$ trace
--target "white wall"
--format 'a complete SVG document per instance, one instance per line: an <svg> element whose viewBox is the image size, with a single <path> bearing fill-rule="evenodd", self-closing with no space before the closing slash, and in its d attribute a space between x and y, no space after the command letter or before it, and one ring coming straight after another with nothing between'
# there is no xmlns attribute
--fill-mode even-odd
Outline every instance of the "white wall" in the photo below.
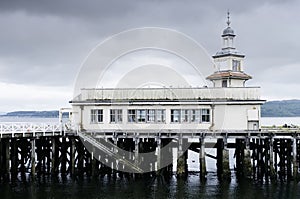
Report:
<svg viewBox="0 0 300 199"><path fill-rule="evenodd" d="M248 121L248 111L256 109L260 114L260 105L255 104L253 105L242 104L240 105L233 105L225 104L223 105L215 105L214 114L212 114L212 110L210 105L182 105L172 106L168 105L138 106L123 106L110 105L104 106L84 106L82 114L83 118L82 119L83 123L82 127L87 130L114 130L118 129L133 130L140 130L147 129L151 130L166 129L209 129L214 121L214 130L245 130L249 128ZM171 109L200 109L202 108L206 108L210 109L210 123L171 123L170 112ZM165 123L127 123L127 109L166 109L166 119ZM123 123L110 123L110 109L123 109ZM91 109L103 109L103 122L95 124L91 123ZM73 116L75 124L79 125L81 120L80 116L81 109L77 106L73 106L74 111Z"/></svg>
<svg viewBox="0 0 300 199"><path fill-rule="evenodd" d="M248 129L248 110L253 110L251 109L255 108L260 111L260 105L216 105L215 108L214 118L215 124L215 129L218 130L244 130Z"/></svg>
<svg viewBox="0 0 300 199"><path fill-rule="evenodd" d="M123 129L129 130L140 129L156 129L154 130L161 129L207 129L211 126L211 122L199 123L171 123L170 112L171 109L197 109L206 108L210 109L210 105L201 105L197 106L187 105L170 106L162 105L157 105L155 106L84 106L83 112L82 114L83 118L82 119L83 123L82 127L87 130L106 129L106 130ZM166 109L166 119L165 123L127 123L127 109ZM123 123L110 123L110 109L123 109ZM91 123L91 109L103 109L103 122L95 124L96 123ZM77 110L74 116L74 120L75 124L79 125L80 121L80 110L79 106L72 106L74 107L73 111Z"/></svg>
<svg viewBox="0 0 300 199"><path fill-rule="evenodd" d="M232 79L230 79L229 82L229 87L243 87L244 85L244 80Z"/></svg>

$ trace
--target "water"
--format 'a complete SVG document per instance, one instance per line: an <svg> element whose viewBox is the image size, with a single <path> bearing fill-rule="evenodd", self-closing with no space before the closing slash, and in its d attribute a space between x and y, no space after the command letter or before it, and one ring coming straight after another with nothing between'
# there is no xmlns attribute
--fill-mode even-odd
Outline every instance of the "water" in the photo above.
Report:
<svg viewBox="0 0 300 199"><path fill-rule="evenodd" d="M0 122L27 122L31 123L29 122L36 123L34 122L39 123L52 123L59 122L59 119L57 118L47 118L31 117L14 117L0 116Z"/></svg>
<svg viewBox="0 0 300 199"><path fill-rule="evenodd" d="M261 120L261 125L264 126L273 126L273 125L277 126L281 126L285 124L290 125L295 125L300 126L300 117L262 117Z"/></svg>
<svg viewBox="0 0 300 199"><path fill-rule="evenodd" d="M208 171L207 182L201 182L198 173L190 173L186 180L177 179L175 175L165 179L160 177L154 178L133 179L121 178L117 177L116 179L107 177L96 179L85 178L80 180L67 178L59 178L55 179L48 177L38 179L34 182L30 181L28 177L26 182L19 180L15 183L0 182L0 199L12 198L21 199L27 199L31 198L35 199L44 198L60 199L62 198L66 199L70 198L75 199L99 199L103 198L107 199L118 198L155 198L159 199L170 198L214 198L218 199L225 198L242 198L249 199L253 198L257 199L264 198L300 198L300 184L295 182L279 182L276 184L270 184L263 182L259 182L248 180L237 180L232 169L232 178L231 182L219 182L215 168L215 162L207 158ZM300 125L300 118L262 118L262 125L267 126L289 124ZM8 118L0 117L0 122L11 122L15 121L24 122L57 122L58 118L16 118ZM195 158L196 162L193 162L193 152L189 152L191 157L188 161L189 167L198 170L198 158ZM230 167L233 168L233 163Z"/></svg>
<svg viewBox="0 0 300 199"><path fill-rule="evenodd" d="M233 174L233 179L230 183L224 182L220 184L215 173L209 173L207 181L203 183L200 182L198 174L190 174L186 180L178 179L173 175L170 179L152 178L135 179L118 178L114 179L105 177L101 179L84 179L80 180L64 179L66 180L59 179L53 180L45 178L32 182L19 182L14 185L6 183L0 184L0 194L1 198L27 199L32 198L39 198L66 199L70 198L75 199L121 198L155 198L159 199L172 198L214 198L218 199L225 198L253 198L257 199L266 198L300 198L300 185L292 182L290 183L268 184L256 183L249 180L236 180Z"/></svg>

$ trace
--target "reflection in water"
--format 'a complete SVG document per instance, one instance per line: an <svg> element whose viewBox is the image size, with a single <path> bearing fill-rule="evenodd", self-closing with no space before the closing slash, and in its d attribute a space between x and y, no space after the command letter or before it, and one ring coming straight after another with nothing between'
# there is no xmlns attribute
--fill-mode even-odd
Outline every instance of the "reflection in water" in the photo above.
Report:
<svg viewBox="0 0 300 199"><path fill-rule="evenodd" d="M90 199L103 198L164 198L220 198L224 199L229 198L253 198L257 199L264 198L300 198L300 185L294 182L286 183L269 184L257 183L250 180L242 179L244 180L236 179L233 174L231 182L219 182L216 173L209 173L206 183L201 182L198 173L192 173L185 179L177 179L175 175L164 179L160 177L154 178L142 178L138 179L118 178L112 178L106 177L98 179L93 179L87 178L79 180L78 179L62 178L55 179L51 178L40 178L33 182L28 181L24 182L8 183L0 182L0 199L8 198L25 199L30 198L34 199L45 198L61 199L62 198L82 199L86 198Z"/></svg>

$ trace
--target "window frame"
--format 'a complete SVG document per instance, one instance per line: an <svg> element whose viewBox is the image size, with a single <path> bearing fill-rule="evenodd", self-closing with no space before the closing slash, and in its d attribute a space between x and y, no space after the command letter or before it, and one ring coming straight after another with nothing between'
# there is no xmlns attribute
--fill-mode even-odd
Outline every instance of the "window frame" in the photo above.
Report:
<svg viewBox="0 0 300 199"><path fill-rule="evenodd" d="M92 124L96 124L103 123L103 118L104 120L103 115L104 117L103 113L103 109L91 109L90 114L90 123Z"/></svg>
<svg viewBox="0 0 300 199"><path fill-rule="evenodd" d="M156 123L156 110L154 109L146 109L146 122L149 123Z"/></svg>
<svg viewBox="0 0 300 199"><path fill-rule="evenodd" d="M137 121L137 116L136 118L137 113L136 115L137 112L136 109L128 109L127 112L127 122L130 123L136 123Z"/></svg>
<svg viewBox="0 0 300 199"><path fill-rule="evenodd" d="M123 110L121 109L110 109L110 123L122 123L123 121ZM114 122L113 120L114 117Z"/></svg>
<svg viewBox="0 0 300 199"><path fill-rule="evenodd" d="M201 123L210 123L211 119L210 118L210 109L201 109Z"/></svg>
<svg viewBox="0 0 300 199"><path fill-rule="evenodd" d="M169 122L174 123L181 123L181 109L171 109L170 111L170 115L171 121ZM178 121L175 121L174 117L175 115L177 119L178 117Z"/></svg>
<svg viewBox="0 0 300 199"><path fill-rule="evenodd" d="M166 110L164 109L156 109L156 123L165 123L166 121Z"/></svg>

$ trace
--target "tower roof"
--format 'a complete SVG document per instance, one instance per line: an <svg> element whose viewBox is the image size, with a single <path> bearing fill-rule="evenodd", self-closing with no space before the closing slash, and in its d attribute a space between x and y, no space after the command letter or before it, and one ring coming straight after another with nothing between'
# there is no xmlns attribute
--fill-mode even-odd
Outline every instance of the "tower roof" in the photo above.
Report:
<svg viewBox="0 0 300 199"><path fill-rule="evenodd" d="M223 46L221 50L216 53L213 57L214 58L230 56L243 57L241 58L245 57L245 55L239 52L234 46L234 37L236 36L233 29L231 28L230 23L231 25L230 17L230 13L228 10L227 15L227 26L223 31L222 37L223 39Z"/></svg>
<svg viewBox="0 0 300 199"><path fill-rule="evenodd" d="M214 73L206 78L207 79L211 80L228 79L228 78L233 79L239 79L248 80L253 78L251 76L246 74L246 73L239 71L238 72L232 71L218 71Z"/></svg>
<svg viewBox="0 0 300 199"><path fill-rule="evenodd" d="M233 36L234 37L235 36L234 31L231 27L228 26L227 28L223 30L223 32L222 37L229 36Z"/></svg>
<svg viewBox="0 0 300 199"><path fill-rule="evenodd" d="M222 37L228 36L232 36L235 37L234 31L230 26L231 23L230 18L230 13L228 10L227 15L227 23L226 21L227 25L227 29L226 27L223 31Z"/></svg>

